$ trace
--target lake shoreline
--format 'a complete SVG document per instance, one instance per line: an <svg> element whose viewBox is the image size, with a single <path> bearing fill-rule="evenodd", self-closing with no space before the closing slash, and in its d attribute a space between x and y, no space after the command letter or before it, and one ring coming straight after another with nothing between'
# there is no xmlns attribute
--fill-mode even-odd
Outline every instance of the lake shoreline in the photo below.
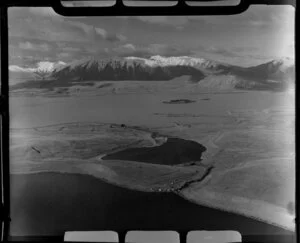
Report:
<svg viewBox="0 0 300 243"><path fill-rule="evenodd" d="M238 215L198 205L180 197L174 193L162 193L158 192L146 193L114 186L88 175L67 174L57 173L38 173L40 174L22 175L12 175L12 210L12 230L11 235L14 236L20 235L22 231L24 235L56 235L57 230L78 230L86 228L85 230L99 229L96 222L101 223L103 227L108 229L113 226L119 228L126 222L132 227L149 229L157 225L150 221L155 219L156 215L164 221L160 228L168 227L176 229L181 227L189 229L193 228L200 223L199 227L217 228L212 222L206 222L218 218L215 214L220 216L222 220L221 224L225 228L238 230L242 233L251 234L263 234L264 230L270 234L275 232L287 235L292 233L280 228ZM117 222L112 219L107 222L95 217L92 221L87 215L93 216L95 212L104 213L107 206L110 208L113 218L120 218L115 215L120 213L122 224ZM178 215L178 219L182 220L186 217L192 217L192 222L181 223L172 219L174 213ZM135 226L137 219L141 220L149 217L149 221L143 226L139 224ZM146 210L151 212L154 210L161 213L153 215ZM204 217L205 213L213 217L211 219ZM132 213L132 219L128 218L127 213ZM232 217L231 224L226 217ZM52 221L59 222L60 225L53 224ZM89 220L87 226L82 222ZM101 194L106 196L101 201ZM171 202L166 202L167 198L170 198ZM88 190L84 188L91 188L92 186L93 190ZM248 223L238 223L239 220ZM73 218L78 217L79 221ZM82 210L87 213L82 214ZM28 229L29 224L32 228ZM121 208L116 205L120 204Z"/></svg>
<svg viewBox="0 0 300 243"><path fill-rule="evenodd" d="M156 193L165 194L163 193L173 194L189 202L202 207L206 207L211 209L218 210L228 213L231 213L240 216L255 220L259 222L266 223L271 225L275 227L279 227L280 228L291 233L296 233L288 227L283 227L282 225L271 222L262 218L257 217L238 211L234 210L231 208L227 208L216 205L213 203L209 203L202 200L197 199L197 200L185 195L184 190L189 188L185 186L177 190L147 190L142 187L138 187L124 184L111 180L102 177L98 177L94 175L86 173L67 172L53 171L40 171L42 172L22 173L11 173L12 176L20 175L22 176L40 174L40 175L45 174L51 174L51 173L64 175L85 176L91 177L105 183L127 190L145 193ZM210 180L211 175L209 173L200 180L203 186ZM187 182L188 184L199 183L199 181L193 182L195 181ZM199 184L196 185L199 187Z"/></svg>

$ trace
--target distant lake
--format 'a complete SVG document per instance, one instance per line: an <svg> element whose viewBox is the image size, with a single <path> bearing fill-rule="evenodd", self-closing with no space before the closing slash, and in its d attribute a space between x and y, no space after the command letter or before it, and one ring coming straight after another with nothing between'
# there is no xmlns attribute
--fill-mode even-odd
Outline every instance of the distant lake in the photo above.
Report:
<svg viewBox="0 0 300 243"><path fill-rule="evenodd" d="M265 235L266 240L271 235L281 234L291 236L290 232L274 226L238 215L194 204L172 193L159 193L134 191L109 184L87 175L83 175L52 173L42 173L26 175L11 175L11 218L10 235L15 236L62 236L67 230L106 230L137 229L150 230L161 229L184 230L237 230L243 235L248 235L252 238L256 235ZM276 243L276 237L271 237L273 241L265 241Z"/></svg>

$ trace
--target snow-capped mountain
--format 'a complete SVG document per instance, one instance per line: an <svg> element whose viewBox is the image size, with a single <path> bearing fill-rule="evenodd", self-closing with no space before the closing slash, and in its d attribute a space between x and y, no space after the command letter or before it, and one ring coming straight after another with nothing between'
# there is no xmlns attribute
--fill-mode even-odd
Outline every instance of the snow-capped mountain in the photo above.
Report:
<svg viewBox="0 0 300 243"><path fill-rule="evenodd" d="M38 66L36 71L40 71L51 72L55 71L55 70L63 67L67 64L66 63L61 61L55 62L50 62L46 61L44 62L40 62L39 61Z"/></svg>
<svg viewBox="0 0 300 243"><path fill-rule="evenodd" d="M223 64L218 63L214 61L209 60L202 58L191 57L187 56L167 57L157 55L149 58L150 59L135 57L126 57L126 60L138 60L142 62L146 65L151 66L189 66L200 69L203 71L208 70L212 71L218 69L226 69L227 66Z"/></svg>
<svg viewBox="0 0 300 243"><path fill-rule="evenodd" d="M9 81L10 85L15 85L13 84L21 83L27 80L36 80L43 79L48 78L48 77L53 71L61 68L65 66L67 64L61 61L56 62L42 61L43 62L39 62L34 66L36 67L23 67L16 65L10 65L9 68ZM41 73L44 75L43 78L36 73Z"/></svg>
<svg viewBox="0 0 300 243"><path fill-rule="evenodd" d="M248 89L267 89L265 90L274 89L283 89L291 84L295 79L295 67L294 60L289 58L283 58L277 59L259 65L246 68L237 67L233 67L227 71L228 73L233 74L241 80L236 86L235 88Z"/></svg>
<svg viewBox="0 0 300 243"><path fill-rule="evenodd" d="M199 84L199 87L218 89L248 89L271 90L282 90L294 83L295 77L295 69L294 60L289 58L283 58L267 62L256 66L248 67L242 67L224 64L202 58L184 56L172 57L153 56L149 58L128 57L105 59L87 58L67 64L61 62L55 63L39 63L35 70L45 70L51 72L47 79L56 83L61 82L72 84L73 80L82 82L89 81L120 81L124 80L141 81L166 81L183 76L189 76L190 80ZM10 66L11 69L18 70L18 68Z"/></svg>
<svg viewBox="0 0 300 243"><path fill-rule="evenodd" d="M51 76L52 78L61 80L63 79L87 81L90 80L139 80L143 81L152 80L170 80L176 77L184 75L189 75L194 80L201 80L204 76L203 72L189 65L177 65L175 62L171 65L166 65L154 64L155 60L149 59L150 60L139 58L126 58L104 59L99 59L89 58L74 62L73 62L58 70L54 70Z"/></svg>
<svg viewBox="0 0 300 243"><path fill-rule="evenodd" d="M285 71L290 68L294 66L295 62L295 60L289 57L284 57L282 58L277 59L270 61L272 62L269 62L270 65L279 67L279 70L284 72Z"/></svg>

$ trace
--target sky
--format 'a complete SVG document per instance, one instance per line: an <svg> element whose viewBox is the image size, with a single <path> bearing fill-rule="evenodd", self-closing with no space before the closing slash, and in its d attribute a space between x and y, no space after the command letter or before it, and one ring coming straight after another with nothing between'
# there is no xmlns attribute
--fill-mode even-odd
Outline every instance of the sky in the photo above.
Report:
<svg viewBox="0 0 300 243"><path fill-rule="evenodd" d="M30 7L18 7L9 8L8 13L9 37L9 57L10 65L16 65L22 67L34 67L40 62L46 61L51 62L63 62L67 63L88 57L103 58L122 57L126 56L149 57L154 55L169 56L188 56L199 57L241 66L254 66L277 58L288 57L294 58L294 8L290 6L257 5L240 14L228 16L167 16L111 17L66 17L56 14L52 8Z"/></svg>

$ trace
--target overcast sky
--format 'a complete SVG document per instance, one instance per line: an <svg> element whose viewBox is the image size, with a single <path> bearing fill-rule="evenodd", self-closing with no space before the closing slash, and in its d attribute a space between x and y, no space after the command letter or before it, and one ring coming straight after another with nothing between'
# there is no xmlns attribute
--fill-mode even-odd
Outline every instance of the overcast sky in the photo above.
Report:
<svg viewBox="0 0 300 243"><path fill-rule="evenodd" d="M287 6L270 6L259 5L251 7L242 14L230 16L209 16L189 17L185 16L169 17L157 16L145 17L65 17L58 15L50 8L9 8L9 46L10 64L26 67L35 66L38 61L58 61L69 62L91 56L99 58L122 56L131 56L148 57L152 55L173 56L186 55L205 58L228 63L246 66L259 64L275 58L286 57L294 57L294 8Z"/></svg>

